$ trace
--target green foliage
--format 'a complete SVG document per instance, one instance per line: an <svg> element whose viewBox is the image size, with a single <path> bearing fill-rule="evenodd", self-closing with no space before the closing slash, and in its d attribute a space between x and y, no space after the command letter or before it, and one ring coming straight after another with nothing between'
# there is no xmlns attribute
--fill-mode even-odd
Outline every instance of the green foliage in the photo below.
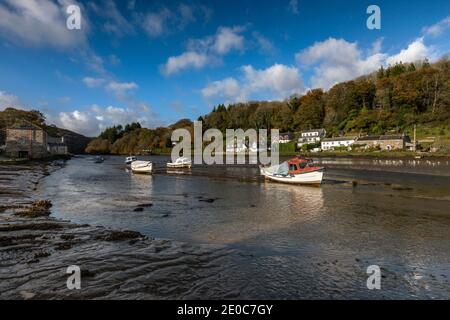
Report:
<svg viewBox="0 0 450 320"><path fill-rule="evenodd" d="M296 143L294 141L290 141L292 142L284 143L280 144L279 147L279 151L281 154L286 153L294 153L296 150Z"/></svg>

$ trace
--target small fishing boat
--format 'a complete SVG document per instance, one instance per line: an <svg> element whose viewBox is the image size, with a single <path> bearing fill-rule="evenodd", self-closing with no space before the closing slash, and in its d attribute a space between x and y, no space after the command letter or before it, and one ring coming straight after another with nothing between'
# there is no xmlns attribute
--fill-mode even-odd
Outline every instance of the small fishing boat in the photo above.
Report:
<svg viewBox="0 0 450 320"><path fill-rule="evenodd" d="M97 156L94 161L96 163L103 163L104 162L104 158L101 156Z"/></svg>
<svg viewBox="0 0 450 320"><path fill-rule="evenodd" d="M153 165L152 162L148 161L134 161L132 162L131 163L131 169L133 173L142 173L151 174Z"/></svg>
<svg viewBox="0 0 450 320"><path fill-rule="evenodd" d="M138 159L134 156L130 156L126 158L125 163L127 165L129 165L133 162L137 160Z"/></svg>
<svg viewBox="0 0 450 320"><path fill-rule="evenodd" d="M192 165L191 160L185 157L178 157L175 162L167 163L167 167L170 168L191 168Z"/></svg>
<svg viewBox="0 0 450 320"><path fill-rule="evenodd" d="M321 184L324 172L324 168L315 166L311 161L300 157L296 157L280 164L275 166L267 167L260 166L260 171L263 176L268 179L273 181L292 184Z"/></svg>

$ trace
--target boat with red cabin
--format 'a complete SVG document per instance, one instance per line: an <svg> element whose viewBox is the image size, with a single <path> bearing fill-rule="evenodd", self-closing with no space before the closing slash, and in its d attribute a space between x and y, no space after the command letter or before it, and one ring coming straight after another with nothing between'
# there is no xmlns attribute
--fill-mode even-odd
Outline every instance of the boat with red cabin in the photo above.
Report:
<svg viewBox="0 0 450 320"><path fill-rule="evenodd" d="M263 176L268 179L279 182L293 184L321 184L323 178L324 168L316 166L314 164L310 159L306 159L301 157L296 157L287 161L275 166L267 167L260 166L260 171Z"/></svg>

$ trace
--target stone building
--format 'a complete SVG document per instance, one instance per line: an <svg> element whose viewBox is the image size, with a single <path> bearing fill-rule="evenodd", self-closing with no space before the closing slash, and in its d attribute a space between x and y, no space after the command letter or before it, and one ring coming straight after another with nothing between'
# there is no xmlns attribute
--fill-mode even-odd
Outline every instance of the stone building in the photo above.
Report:
<svg viewBox="0 0 450 320"><path fill-rule="evenodd" d="M5 153L8 157L17 158L42 159L52 155L64 155L68 154L68 147L64 140L64 137L56 138L48 136L47 132L40 127L30 122L25 121L21 121L6 130L6 138Z"/></svg>
<svg viewBox="0 0 450 320"><path fill-rule="evenodd" d="M364 145L367 147L378 147L382 150L397 150L404 149L411 142L409 136L402 134L396 135L380 135L360 137L355 144L360 145Z"/></svg>
<svg viewBox="0 0 450 320"><path fill-rule="evenodd" d="M12 158L22 158L39 159L44 158L48 155L47 146L47 133L40 127L27 121L21 121L6 130L6 143L5 154Z"/></svg>

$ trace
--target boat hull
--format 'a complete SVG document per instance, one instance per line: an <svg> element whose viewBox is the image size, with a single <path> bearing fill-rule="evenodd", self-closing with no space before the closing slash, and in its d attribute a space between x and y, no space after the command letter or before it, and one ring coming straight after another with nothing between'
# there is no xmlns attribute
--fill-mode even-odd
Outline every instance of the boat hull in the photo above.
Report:
<svg viewBox="0 0 450 320"><path fill-rule="evenodd" d="M167 163L167 168L191 168L192 165L190 163L186 164L181 164L171 163Z"/></svg>
<svg viewBox="0 0 450 320"><path fill-rule="evenodd" d="M323 177L324 170L323 169L310 172L292 175L288 175L284 176L280 175L276 175L266 172L264 168L261 168L261 174L267 179L277 182L291 184L312 184L314 185L321 184Z"/></svg>
<svg viewBox="0 0 450 320"><path fill-rule="evenodd" d="M152 172L153 167L152 162L142 161L135 161L131 163L131 169L133 173L151 174Z"/></svg>

